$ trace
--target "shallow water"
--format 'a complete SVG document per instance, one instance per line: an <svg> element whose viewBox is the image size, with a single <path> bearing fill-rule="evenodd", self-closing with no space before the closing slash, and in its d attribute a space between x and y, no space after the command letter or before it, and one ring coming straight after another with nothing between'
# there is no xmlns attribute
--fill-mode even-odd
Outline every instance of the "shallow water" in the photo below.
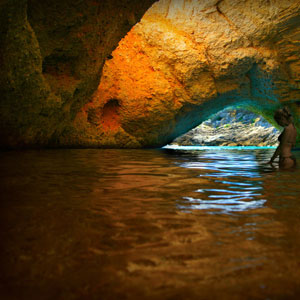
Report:
<svg viewBox="0 0 300 300"><path fill-rule="evenodd" d="M265 164L275 149L219 148L203 148L199 150L46 150L40 151L6 152L0 154L1 199L0 210L0 299L6 299L299 299L300 295L300 168L288 171L279 171ZM295 152L299 166L300 152Z"/></svg>

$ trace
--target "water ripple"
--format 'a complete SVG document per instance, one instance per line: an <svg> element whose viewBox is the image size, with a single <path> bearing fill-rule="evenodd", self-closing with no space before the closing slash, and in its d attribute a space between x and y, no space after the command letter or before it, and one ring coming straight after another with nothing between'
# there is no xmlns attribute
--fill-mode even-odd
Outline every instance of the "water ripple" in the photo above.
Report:
<svg viewBox="0 0 300 300"><path fill-rule="evenodd" d="M178 162L177 165L183 168L199 170L198 177L205 178L210 181L210 186L218 186L218 188L208 188L202 187L194 191L195 192L202 195L200 198L187 196L183 197L178 207L184 211L191 210L202 210L212 213L226 214L236 212L246 211L263 207L266 201L260 192L263 191L262 182L260 179L262 176L260 168L260 163L265 159L265 155L256 157L254 153L239 151L221 151L218 148L218 151L211 150L211 152L207 151L203 152L199 151L194 155L190 161Z"/></svg>

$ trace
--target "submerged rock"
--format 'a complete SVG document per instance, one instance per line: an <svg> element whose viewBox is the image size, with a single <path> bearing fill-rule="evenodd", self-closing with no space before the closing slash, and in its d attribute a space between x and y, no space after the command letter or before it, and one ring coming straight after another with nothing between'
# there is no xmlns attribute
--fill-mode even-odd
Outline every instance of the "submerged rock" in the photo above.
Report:
<svg viewBox="0 0 300 300"><path fill-rule="evenodd" d="M204 122L200 125L186 134L175 139L172 144L183 145L219 146L278 146L278 137L280 132L269 123L262 117L242 109L230 110L226 109L216 114L211 118Z"/></svg>

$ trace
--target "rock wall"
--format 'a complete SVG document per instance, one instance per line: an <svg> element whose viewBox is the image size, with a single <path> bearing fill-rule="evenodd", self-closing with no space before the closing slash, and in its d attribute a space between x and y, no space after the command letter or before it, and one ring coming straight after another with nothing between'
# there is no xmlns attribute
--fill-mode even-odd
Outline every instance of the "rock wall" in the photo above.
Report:
<svg viewBox="0 0 300 300"><path fill-rule="evenodd" d="M189 0L161 0L153 5L140 22L127 35L112 54L112 59L106 62L101 82L91 101L77 115L74 122L74 129L68 140L61 138L60 144L71 144L77 141L86 146L113 147L152 147L164 145L197 125L218 111L228 106L239 105L256 112L274 124L273 111L282 104L288 105L293 113L297 128L300 129L300 83L299 79L300 69L300 8L298 0L269 1L255 0L207 0L203 1Z"/></svg>
<svg viewBox="0 0 300 300"><path fill-rule="evenodd" d="M79 110L90 100L99 83L104 62L115 48L120 40L142 16L155 0L78 0L1 0L0 6L0 147L63 146L70 145L68 138L74 130L72 123ZM80 141L74 141L73 146L81 146Z"/></svg>
<svg viewBox="0 0 300 300"><path fill-rule="evenodd" d="M228 106L242 105L262 115L271 122L273 111L283 103L289 106L294 114L296 125L300 128L299 38L300 8L298 0L274 0L270 1L254 0L162 0L156 3L120 43L118 48L111 54L119 41L141 17L154 1L123 0L1 0L0 5L0 147L11 147L55 146L64 147L153 147L163 145L202 122L214 113ZM106 61L101 83L99 81Z"/></svg>

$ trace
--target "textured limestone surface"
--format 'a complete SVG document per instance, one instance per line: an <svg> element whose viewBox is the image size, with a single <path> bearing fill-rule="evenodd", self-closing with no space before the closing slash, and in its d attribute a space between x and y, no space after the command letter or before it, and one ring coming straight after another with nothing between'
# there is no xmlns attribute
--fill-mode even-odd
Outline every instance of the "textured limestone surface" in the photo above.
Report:
<svg viewBox="0 0 300 300"><path fill-rule="evenodd" d="M300 63L299 59L300 11L299 0L220 0L191 1L181 0L163 0L156 2L143 18L120 43L118 48L111 54L120 40L141 17L154 1L122 0L44 0L2 0L0 6L0 147L40 146L95 147L152 147L164 145L200 123L216 112L230 105L242 105L262 115L272 122L273 111L283 103L290 107L294 115L296 124L299 129Z"/></svg>
<svg viewBox="0 0 300 300"><path fill-rule="evenodd" d="M209 119L187 133L175 139L171 144L179 145L192 146L196 145L205 146L278 146L278 141L279 131L267 122L264 118L246 110L239 108L237 109L225 109L219 112Z"/></svg>
<svg viewBox="0 0 300 300"><path fill-rule="evenodd" d="M229 106L239 105L258 113L274 124L273 115L274 110L283 104L289 106L293 114L297 128L299 128L300 104L299 100L300 94L300 6L298 0L274 0L270 1L254 0L207 0L203 1L161 0L153 5L138 24L124 38L105 65L101 82L91 101L77 115L74 122L73 139L84 145L94 145L102 147L152 147L164 145L196 126L216 112ZM60 140L63 145L67 140Z"/></svg>
<svg viewBox="0 0 300 300"><path fill-rule="evenodd" d="M117 45L120 40L140 19L155 0L77 0L2 0L0 6L0 147L8 147L66 145L80 146L80 141L70 142L68 138L73 131L72 123L79 110L90 100L99 83L104 62Z"/></svg>

